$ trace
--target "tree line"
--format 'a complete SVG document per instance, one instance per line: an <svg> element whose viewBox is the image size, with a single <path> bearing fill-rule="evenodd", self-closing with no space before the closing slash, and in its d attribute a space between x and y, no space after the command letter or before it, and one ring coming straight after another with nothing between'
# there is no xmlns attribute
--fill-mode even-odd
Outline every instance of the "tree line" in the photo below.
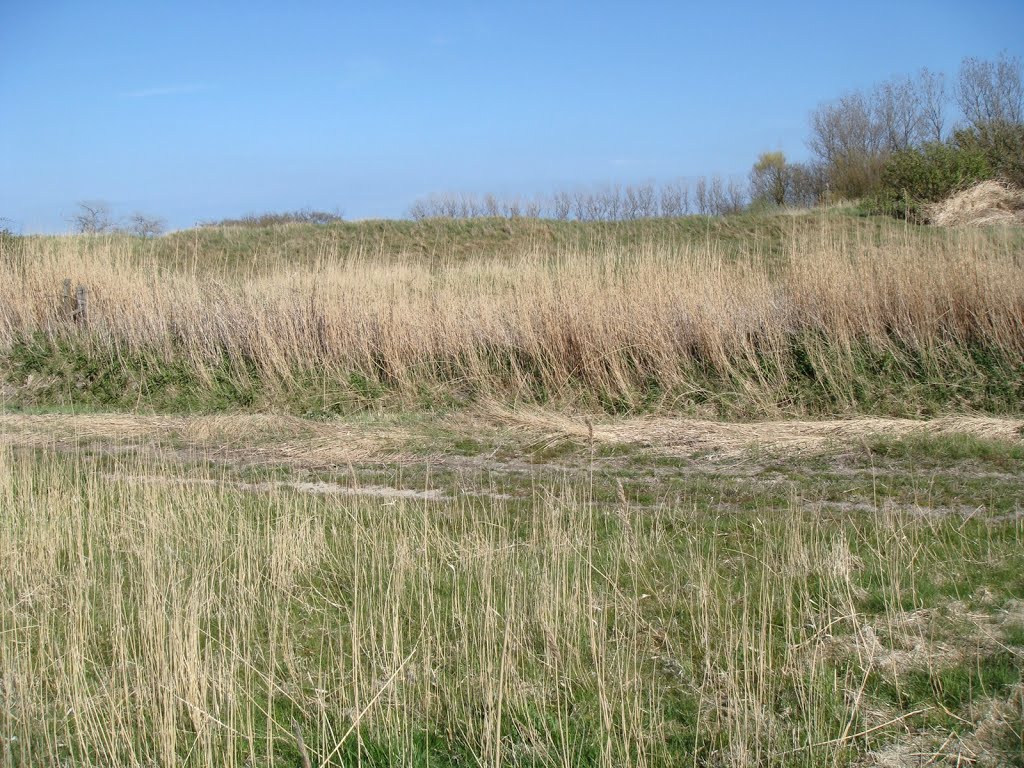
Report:
<svg viewBox="0 0 1024 768"><path fill-rule="evenodd" d="M943 198L966 184L995 177L1024 187L1024 91L1021 60L1003 53L994 62L971 57L963 59L955 79L950 83L946 75L923 68L915 74L894 77L865 90L850 91L821 104L809 114L808 162L791 163L781 151L761 153L745 180L715 176L659 184L607 185L599 189L563 191L533 198L500 198L493 195L439 194L416 201L408 211L412 218L530 217L585 221L615 221L694 214L722 216L753 208L808 207L845 200L860 201L865 209L919 219L922 204Z"/></svg>
<svg viewBox="0 0 1024 768"><path fill-rule="evenodd" d="M887 213L919 221L925 220L924 207L973 182L996 178L1024 188L1024 70L1020 59L1004 52L994 60L964 58L954 79L925 68L912 75L897 76L864 90L852 90L817 106L809 115L808 162L793 163L780 150L761 153L744 180L714 175L659 183L611 184L599 188L564 190L530 198L464 194L437 194L414 202L407 212L412 219L500 217L588 221L621 221L691 215L725 216L747 210L780 207L811 207L845 200L858 202L868 212ZM161 235L167 227L164 219L139 212L117 219L104 201L81 201L69 221L77 232L91 234L122 232L146 238ZM304 209L290 212L254 214L234 219L200 222L198 226L265 226L286 223L325 224L343 220L343 214ZM0 219L0 234L14 234L10 221Z"/></svg>
<svg viewBox="0 0 1024 768"><path fill-rule="evenodd" d="M691 184L682 179L660 184L648 183L629 185L612 184L593 189L559 190L548 196L499 198L494 195L440 194L416 201L409 209L410 217L417 220L429 218L449 218L458 219L492 217L517 218L546 218L558 220L595 221L624 221L660 217L675 217L693 214L710 215L725 215L742 211L748 203L745 185L734 180L714 175L700 178Z"/></svg>
<svg viewBox="0 0 1024 768"><path fill-rule="evenodd" d="M167 224L164 219L137 212L120 219L115 218L107 202L90 200L77 202L77 211L69 219L76 232L83 234L100 234L119 233L135 235L145 238L154 237L164 233ZM198 227L262 227L286 224L306 224L321 225L344 221L344 215L341 211L328 212L305 208L292 211L270 212L244 215L240 217L196 222Z"/></svg>
<svg viewBox="0 0 1024 768"><path fill-rule="evenodd" d="M994 62L971 57L963 59L955 79L949 84L945 75L922 69L915 75L893 78L864 91L851 91L811 112L808 148L827 185L827 198L859 199L868 210L892 213L910 218L920 218L923 204L940 200L962 187L991 177L1024 187L1024 81L1020 59L1003 53ZM773 172L785 175L788 170L784 164Z"/></svg>
<svg viewBox="0 0 1024 768"><path fill-rule="evenodd" d="M110 207L106 202L97 200L86 200L77 202L77 210L68 220L76 232L84 234L105 234L117 232L136 235L144 238L157 237L165 231L167 225L164 219L139 212L135 212L121 219L115 218Z"/></svg>

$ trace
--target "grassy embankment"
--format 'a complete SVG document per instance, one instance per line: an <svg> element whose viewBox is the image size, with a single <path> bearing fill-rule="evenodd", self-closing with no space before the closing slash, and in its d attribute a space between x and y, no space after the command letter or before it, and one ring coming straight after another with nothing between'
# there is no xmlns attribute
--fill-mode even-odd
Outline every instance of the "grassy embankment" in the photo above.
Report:
<svg viewBox="0 0 1024 768"><path fill-rule="evenodd" d="M197 411L269 408L307 415L347 413L362 409L448 407L478 402L536 403L612 412L672 412L737 417L864 413L914 415L961 411L1019 412L1024 394L1024 239L1018 230L947 231L832 213L600 224L523 221L393 222L188 231L147 242L125 238L39 237L0 242L0 340L7 406L62 406ZM89 322L75 323L62 295L63 280L88 288Z"/></svg>

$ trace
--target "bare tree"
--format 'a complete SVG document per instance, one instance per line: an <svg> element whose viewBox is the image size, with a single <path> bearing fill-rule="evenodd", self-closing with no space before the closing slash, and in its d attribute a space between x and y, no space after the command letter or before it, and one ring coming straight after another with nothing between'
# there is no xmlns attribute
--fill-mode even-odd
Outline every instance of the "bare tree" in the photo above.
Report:
<svg viewBox="0 0 1024 768"><path fill-rule="evenodd" d="M735 179L730 179L727 184L725 194L725 201L724 214L733 214L742 212L746 206L746 201L747 195L743 185Z"/></svg>
<svg viewBox="0 0 1024 768"><path fill-rule="evenodd" d="M1015 125L1024 122L1024 87L1021 60L1004 52L993 62L970 57L962 61L955 94L956 100L966 120L973 129L984 131L996 125Z"/></svg>
<svg viewBox="0 0 1024 768"><path fill-rule="evenodd" d="M834 102L820 106L810 114L811 136L808 142L811 150L824 163L831 164L855 154L873 153L878 150L881 142L870 104L862 93L847 93Z"/></svg>
<svg viewBox="0 0 1024 768"><path fill-rule="evenodd" d="M420 221L431 216L431 210L429 201L421 199L413 202L409 209L408 214L409 217L416 221Z"/></svg>
<svg viewBox="0 0 1024 768"><path fill-rule="evenodd" d="M484 197L483 206L483 211L485 216L493 218L500 216L500 210L501 206L493 194L488 194Z"/></svg>
<svg viewBox="0 0 1024 768"><path fill-rule="evenodd" d="M572 200L569 194L563 191L556 191L552 198L553 217L559 220L568 220L572 207Z"/></svg>
<svg viewBox="0 0 1024 768"><path fill-rule="evenodd" d="M606 221L612 221L619 220L621 216L623 206L620 187L616 184L604 188L595 194L595 196L599 202L599 218Z"/></svg>
<svg viewBox="0 0 1024 768"><path fill-rule="evenodd" d="M648 183L637 186L637 194L638 214L640 218L649 218L657 215L657 198L655 189L653 185Z"/></svg>
<svg viewBox="0 0 1024 768"><path fill-rule="evenodd" d="M587 200L587 195L581 190L577 189L572 194L572 210L574 218L578 221L586 220L586 214L588 209Z"/></svg>
<svg viewBox="0 0 1024 768"><path fill-rule="evenodd" d="M523 214L525 218L537 219L542 217L544 207L542 201L538 197L525 202L523 209Z"/></svg>
<svg viewBox="0 0 1024 768"><path fill-rule="evenodd" d="M868 97L859 92L847 93L837 101L819 106L811 115L811 136L807 144L818 160L827 170L832 187L838 194L854 198L870 193L877 187L886 155L884 135Z"/></svg>
<svg viewBox="0 0 1024 768"><path fill-rule="evenodd" d="M710 215L713 213L708 188L708 182L706 178L702 176L697 179L694 190L696 210L699 215Z"/></svg>
<svg viewBox="0 0 1024 768"><path fill-rule="evenodd" d="M79 233L88 234L98 234L110 231L114 225L109 205L102 201L81 201L77 203L79 212L70 219Z"/></svg>
<svg viewBox="0 0 1024 768"><path fill-rule="evenodd" d="M624 191L623 212L623 218L627 220L633 220L639 217L639 200L636 188L632 185L627 185Z"/></svg>
<svg viewBox="0 0 1024 768"><path fill-rule="evenodd" d="M883 82L875 87L872 94L873 110L883 148L890 153L908 149L919 144L924 136L924 110L923 95L917 83L911 77L900 77Z"/></svg>
<svg viewBox="0 0 1024 768"><path fill-rule="evenodd" d="M790 175L790 196L789 201L792 205L804 207L812 207L820 204L827 198L828 184L826 171L820 164L812 163L799 163L789 165Z"/></svg>
<svg viewBox="0 0 1024 768"><path fill-rule="evenodd" d="M922 135L925 140L939 142L944 141L945 113L947 98L945 84L945 75L941 73L934 73L924 67L918 74L918 86L921 98Z"/></svg>
<svg viewBox="0 0 1024 768"><path fill-rule="evenodd" d="M725 185L720 175L714 174L711 178L708 195L709 199L709 208L712 214L718 216L723 215L727 212L728 206Z"/></svg>
<svg viewBox="0 0 1024 768"><path fill-rule="evenodd" d="M605 216L604 209L604 201L601 194L597 192L590 192L585 197L585 220L592 221L599 221L604 220Z"/></svg>
<svg viewBox="0 0 1024 768"><path fill-rule="evenodd" d="M139 212L135 212L128 218L129 226L128 228L131 233L146 239L161 235L165 231L166 223L164 219L157 217L148 216Z"/></svg>
<svg viewBox="0 0 1024 768"><path fill-rule="evenodd" d="M664 217L677 217L688 213L688 190L684 183L680 181L665 183L660 190L660 215Z"/></svg>

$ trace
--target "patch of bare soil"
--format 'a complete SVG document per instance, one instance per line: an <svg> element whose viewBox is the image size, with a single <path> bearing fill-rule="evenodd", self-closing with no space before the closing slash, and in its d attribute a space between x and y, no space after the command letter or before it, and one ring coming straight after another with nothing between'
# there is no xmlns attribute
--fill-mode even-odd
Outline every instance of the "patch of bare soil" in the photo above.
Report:
<svg viewBox="0 0 1024 768"><path fill-rule="evenodd" d="M264 493L286 490L315 495L365 497L373 497L394 500L426 500L437 501L449 499L439 489L417 490L377 485L343 485L339 483L320 481L271 481L249 482L203 478L192 478L157 476L123 475L109 475L108 479L117 481L161 485L203 485L234 488L245 491Z"/></svg>
<svg viewBox="0 0 1024 768"><path fill-rule="evenodd" d="M1008 649L1003 642L1003 625L1017 622L1024 611L1024 601L1013 600L996 613L973 613L961 601L952 601L945 606L943 621L957 620L957 633L937 629L940 612L927 609L891 615L874 624L858 619L853 634L822 638L826 652L856 656L865 670L872 668L893 680L909 669L933 669L965 663L979 654ZM962 722L964 727L948 733L907 730L897 738L870 750L858 764L866 768L901 768L913 766L985 766L989 768L1006 765L1007 756L999 743L1009 724L1021 722L1024 688L1019 684L1002 699L981 697L972 703L969 712L946 713ZM871 720L891 720L892 711L872 712Z"/></svg>
<svg viewBox="0 0 1024 768"><path fill-rule="evenodd" d="M965 722L962 729L945 734L930 732L907 732L897 739L872 750L857 764L863 768L921 768L925 766L941 766L951 768L1001 768L1019 764L1019 751L1012 755L999 743L1004 740L1007 727L1016 728L1016 724L1022 722L1021 702L1024 692L1019 685L1006 699L989 699L976 702L973 722Z"/></svg>
<svg viewBox="0 0 1024 768"><path fill-rule="evenodd" d="M858 765L864 768L922 768L926 766L968 766L983 765L994 766L1000 763L978 763L978 753L969 746L964 739L955 734L937 744L930 734L908 734L899 741L890 743L872 750Z"/></svg>
<svg viewBox="0 0 1024 768"><path fill-rule="evenodd" d="M934 668L959 663L982 650L990 652L1006 649L1002 636L1006 627L1024 623L1024 600L1010 600L997 611L974 612L961 600L952 600L945 604L941 611L935 608L888 614L871 623L858 618L850 634L823 638L826 651L855 655L865 668L872 667L894 675L911 668ZM952 621L958 629L954 634L949 631Z"/></svg>
<svg viewBox="0 0 1024 768"><path fill-rule="evenodd" d="M965 505L950 506L944 505L901 504L887 497L879 503L839 501L826 501L816 502L816 506L822 509L844 512L878 512L916 517L948 517L953 516L962 518L966 521L979 516L991 523L1012 520L1024 516L1024 509L1005 515L989 515L984 505L975 506Z"/></svg>

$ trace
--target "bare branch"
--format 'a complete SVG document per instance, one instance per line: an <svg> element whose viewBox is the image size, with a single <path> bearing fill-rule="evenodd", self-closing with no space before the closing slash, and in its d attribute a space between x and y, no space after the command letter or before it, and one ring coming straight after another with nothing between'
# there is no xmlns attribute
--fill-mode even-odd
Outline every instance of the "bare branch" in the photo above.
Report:
<svg viewBox="0 0 1024 768"><path fill-rule="evenodd" d="M129 217L129 231L134 234L146 239L159 236L165 231L166 222L162 218L147 216L137 211Z"/></svg>
<svg viewBox="0 0 1024 768"><path fill-rule="evenodd" d="M964 117L973 128L983 131L992 126L1000 124L1011 125L1024 123L1024 83L1021 60L1003 52L995 62L980 60L972 57L962 60L956 91L956 99Z"/></svg>
<svg viewBox="0 0 1024 768"><path fill-rule="evenodd" d="M79 233L88 234L100 234L110 231L114 224L108 204L102 201L87 200L78 202L79 212L69 219Z"/></svg>

